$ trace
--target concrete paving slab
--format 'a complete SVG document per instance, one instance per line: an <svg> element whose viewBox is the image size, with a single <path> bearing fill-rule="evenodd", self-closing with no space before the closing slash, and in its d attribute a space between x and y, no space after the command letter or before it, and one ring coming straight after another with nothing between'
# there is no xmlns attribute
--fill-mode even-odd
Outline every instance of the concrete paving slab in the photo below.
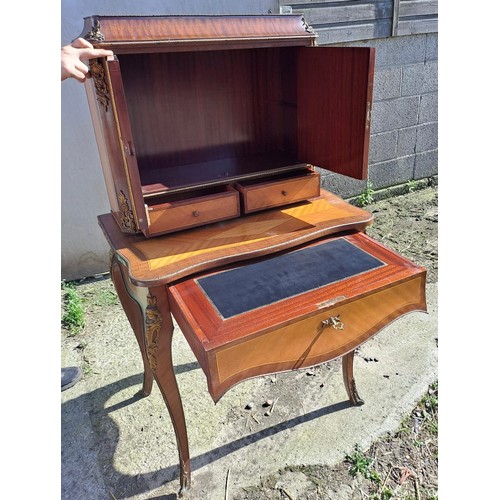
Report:
<svg viewBox="0 0 500 500"><path fill-rule="evenodd" d="M361 347L355 359L355 373L358 390L365 401L365 406L354 407L349 404L343 384L340 362L334 361L313 369L263 377L247 381L233 388L215 405L208 394L204 375L182 334L177 327L174 336L174 362L185 411L192 459L193 483L187 498L199 500L225 500L226 481L230 492L242 487L256 484L260 478L288 465L338 464L357 444L367 449L374 440L397 429L402 417L410 412L430 384L437 379L437 282L427 285L428 314L415 312L397 320ZM62 393L62 498L74 500L103 499L174 499L178 490L178 457L174 434L166 408L156 385L148 398L139 398L135 395L142 385L142 362L135 338L124 314L120 312L102 322L85 351L86 358L92 361L92 372L72 388ZM65 342L62 349L62 367L78 363L74 344ZM267 398L276 401L274 412L266 418L262 404ZM248 402L254 402L252 410L244 410Z"/></svg>

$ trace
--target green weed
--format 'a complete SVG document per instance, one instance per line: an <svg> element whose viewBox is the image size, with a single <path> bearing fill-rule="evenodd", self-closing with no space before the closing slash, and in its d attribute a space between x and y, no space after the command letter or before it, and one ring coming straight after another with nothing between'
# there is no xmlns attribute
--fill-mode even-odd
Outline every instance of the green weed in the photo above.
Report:
<svg viewBox="0 0 500 500"><path fill-rule="evenodd" d="M416 180L411 179L407 181L406 185L406 189L407 193L411 193L415 191L417 188L418 184Z"/></svg>
<svg viewBox="0 0 500 500"><path fill-rule="evenodd" d="M422 402L425 408L425 410L433 414L435 414L438 410L438 382L434 382L430 387L427 394L423 397Z"/></svg>
<svg viewBox="0 0 500 500"><path fill-rule="evenodd" d="M354 454L352 455L346 455L345 459L350 465L349 474L354 477L359 473L364 477L378 483L380 482L380 475L375 471L370 468L373 463L373 459L369 457L364 455L359 449L359 445L355 445Z"/></svg>
<svg viewBox="0 0 500 500"><path fill-rule="evenodd" d="M428 392L424 395L418 404L416 410L417 417L421 422L420 427L423 429L427 429L432 435L438 435L438 381L429 386ZM397 434L400 435L407 435L414 432L413 416L403 420ZM422 443L418 439L414 439L413 444L417 447L421 447Z"/></svg>
<svg viewBox="0 0 500 500"><path fill-rule="evenodd" d="M374 191L372 187L372 183L368 181L365 188L363 190L360 194L357 199L357 202L359 206L363 207L368 205L374 201L374 197L373 196L375 191Z"/></svg>
<svg viewBox="0 0 500 500"><path fill-rule="evenodd" d="M386 486L385 486L381 492L376 494L372 496L372 500L390 500L395 495L394 491L390 488Z"/></svg>
<svg viewBox="0 0 500 500"><path fill-rule="evenodd" d="M83 297L84 302L95 306L102 307L115 305L119 304L117 294L113 288L107 288L101 289L98 287L92 288L86 291Z"/></svg>
<svg viewBox="0 0 500 500"><path fill-rule="evenodd" d="M61 321L63 327L67 329L68 335L73 336L77 335L83 328L85 323L84 318L84 309L81 300L73 283L69 282L62 282L62 288L64 292L64 312Z"/></svg>
<svg viewBox="0 0 500 500"><path fill-rule="evenodd" d="M92 366L91 368L90 364L87 363L82 366L82 370L84 374L85 375L89 375L92 371Z"/></svg>

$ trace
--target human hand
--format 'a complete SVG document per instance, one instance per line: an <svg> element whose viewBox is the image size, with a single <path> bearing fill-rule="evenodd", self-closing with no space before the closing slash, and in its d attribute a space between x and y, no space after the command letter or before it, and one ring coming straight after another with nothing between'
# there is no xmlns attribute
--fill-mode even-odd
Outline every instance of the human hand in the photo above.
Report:
<svg viewBox="0 0 500 500"><path fill-rule="evenodd" d="M86 40L82 38L78 38L71 43L61 48L61 81L71 77L81 82L84 82L89 70L88 66L83 62L93 58L104 57L113 55L112 50L98 49L94 49L92 45Z"/></svg>

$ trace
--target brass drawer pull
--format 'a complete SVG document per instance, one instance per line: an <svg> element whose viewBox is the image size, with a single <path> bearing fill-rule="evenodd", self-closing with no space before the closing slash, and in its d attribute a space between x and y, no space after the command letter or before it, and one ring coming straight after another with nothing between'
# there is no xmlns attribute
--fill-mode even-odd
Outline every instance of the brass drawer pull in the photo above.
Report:
<svg viewBox="0 0 500 500"><path fill-rule="evenodd" d="M329 326L333 327L336 330L343 330L344 328L344 324L340 319L340 314L334 317L332 316L321 322L321 330Z"/></svg>
<svg viewBox="0 0 500 500"><path fill-rule="evenodd" d="M192 212L192 214L194 217L198 217L200 215L199 211L196 210Z"/></svg>
<svg viewBox="0 0 500 500"><path fill-rule="evenodd" d="M281 193L283 196L287 196L288 194L289 193L285 190L282 190Z"/></svg>

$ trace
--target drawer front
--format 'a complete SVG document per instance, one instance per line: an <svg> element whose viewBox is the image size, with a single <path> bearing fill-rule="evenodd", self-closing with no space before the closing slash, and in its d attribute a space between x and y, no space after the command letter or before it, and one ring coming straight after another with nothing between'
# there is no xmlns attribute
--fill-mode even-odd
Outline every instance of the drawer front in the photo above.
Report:
<svg viewBox="0 0 500 500"><path fill-rule="evenodd" d="M150 207L148 207L149 235L166 233L228 219L239 217L240 213L239 204L239 195L236 190L229 188L226 192L209 195Z"/></svg>
<svg viewBox="0 0 500 500"><path fill-rule="evenodd" d="M400 315L415 309L425 302L423 277L420 276L337 307L332 307L313 316L247 340L238 344L220 348L213 356L218 380L215 386L225 385L233 379L239 379L266 373L296 369L314 365L342 355L352 350L376 333L384 326Z"/></svg>
<svg viewBox="0 0 500 500"><path fill-rule="evenodd" d="M320 175L314 171L303 176L246 186L237 185L238 190L241 192L243 204L244 212L248 213L269 208L281 206L305 200L319 196L320 192Z"/></svg>

